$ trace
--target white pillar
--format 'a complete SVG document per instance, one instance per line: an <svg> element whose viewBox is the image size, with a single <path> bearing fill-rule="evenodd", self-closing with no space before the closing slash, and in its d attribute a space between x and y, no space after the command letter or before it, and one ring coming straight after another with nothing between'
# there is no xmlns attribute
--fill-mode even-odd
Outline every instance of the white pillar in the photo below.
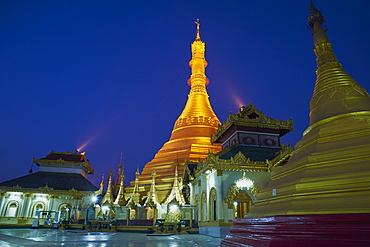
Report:
<svg viewBox="0 0 370 247"><path fill-rule="evenodd" d="M30 205L32 201L32 198L33 194L31 193L25 193L24 196L25 197L22 209L23 211L22 213L23 217L27 217L29 218L34 216L31 215L30 214L32 211L32 209L30 213L30 206L32 205Z"/></svg>

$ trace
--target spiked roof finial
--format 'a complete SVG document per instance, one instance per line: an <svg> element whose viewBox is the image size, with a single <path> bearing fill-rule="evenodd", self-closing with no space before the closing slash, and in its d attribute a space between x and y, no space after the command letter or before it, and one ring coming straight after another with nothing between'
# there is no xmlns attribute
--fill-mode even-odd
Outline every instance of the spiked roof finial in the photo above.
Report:
<svg viewBox="0 0 370 247"><path fill-rule="evenodd" d="M197 25L197 27L196 40L200 40L200 22L198 18L196 21L193 22Z"/></svg>
<svg viewBox="0 0 370 247"><path fill-rule="evenodd" d="M308 21L308 25L307 28L311 31L312 35L314 31L314 22L317 21L319 22L322 27L322 29L326 32L328 29L324 23L326 22L325 18L324 17L320 11L316 8L312 1L313 0L310 0L310 9L309 14L307 20Z"/></svg>

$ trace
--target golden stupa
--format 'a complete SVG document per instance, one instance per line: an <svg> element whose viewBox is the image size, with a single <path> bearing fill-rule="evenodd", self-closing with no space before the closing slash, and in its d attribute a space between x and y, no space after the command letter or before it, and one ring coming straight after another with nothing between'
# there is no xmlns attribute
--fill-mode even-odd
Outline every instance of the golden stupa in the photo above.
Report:
<svg viewBox="0 0 370 247"><path fill-rule="evenodd" d="M313 33L317 66L317 75L313 95L310 102L310 126L304 131L302 139L297 143L292 156L286 165L278 171L266 187L257 197L258 198L247 217L254 217L282 215L337 214L370 213L370 98L366 90L344 71L333 52L326 33L325 19L312 3L308 20L310 29Z"/></svg>
<svg viewBox="0 0 370 247"><path fill-rule="evenodd" d="M176 168L176 164L179 164L178 169L178 177L182 176L184 168L183 164L186 160L195 161L199 159L204 160L207 156L209 152L215 153L222 150L220 144L211 144L211 136L217 129L220 123L211 106L207 92L206 87L209 81L205 74L205 68L208 64L205 58L205 44L200 38L200 25L198 20L197 25L196 40L191 44L192 58L189 64L192 70L188 83L191 89L184 109L176 121L170 138L156 154L153 160L146 164L139 178L140 189L139 190L142 195L146 195L150 188L153 169L156 173L156 192L158 196L158 202L163 203L167 198L175 179Z"/></svg>
<svg viewBox="0 0 370 247"><path fill-rule="evenodd" d="M333 52L326 33L325 19L315 7L311 1L310 13L308 19L308 27L313 33L317 66L315 87L310 103L310 124L303 134L303 138L297 143L290 159L271 179L266 188L257 194L257 198L245 218L235 219L229 234L223 241L220 246L325 246L369 246L370 212L370 97L366 90L344 71Z"/></svg>

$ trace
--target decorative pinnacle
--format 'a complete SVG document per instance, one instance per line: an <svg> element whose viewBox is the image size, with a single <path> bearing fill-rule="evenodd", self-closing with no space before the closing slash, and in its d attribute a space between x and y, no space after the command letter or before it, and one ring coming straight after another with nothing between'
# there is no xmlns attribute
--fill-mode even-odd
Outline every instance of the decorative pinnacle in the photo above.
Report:
<svg viewBox="0 0 370 247"><path fill-rule="evenodd" d="M175 165L175 178L179 177L178 176L178 167L179 165L178 160Z"/></svg>
<svg viewBox="0 0 370 247"><path fill-rule="evenodd" d="M100 187L104 187L104 174L102 174L102 179L100 185Z"/></svg>
<svg viewBox="0 0 370 247"><path fill-rule="evenodd" d="M198 18L196 22L195 20L194 22L197 26L196 40L199 41L200 39L200 22Z"/></svg>
<svg viewBox="0 0 370 247"><path fill-rule="evenodd" d="M307 19L308 23L308 24L307 28L310 30L311 34L311 36L314 32L314 22L317 21L319 22L325 33L328 29L324 23L326 22L325 18L324 17L320 11L316 8L312 1L313 0L310 0L310 9L309 14Z"/></svg>
<svg viewBox="0 0 370 247"><path fill-rule="evenodd" d="M137 170L135 174L137 175L135 176L139 176L140 175L139 168L139 164L137 164Z"/></svg>
<svg viewBox="0 0 370 247"><path fill-rule="evenodd" d="M155 170L152 170L152 175L151 173L152 177L155 177L157 175Z"/></svg>

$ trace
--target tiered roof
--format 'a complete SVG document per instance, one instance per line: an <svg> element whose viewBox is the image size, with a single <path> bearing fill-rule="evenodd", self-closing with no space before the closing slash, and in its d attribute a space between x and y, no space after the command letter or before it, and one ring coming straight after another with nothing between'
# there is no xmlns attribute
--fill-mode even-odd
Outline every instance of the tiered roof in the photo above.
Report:
<svg viewBox="0 0 370 247"><path fill-rule="evenodd" d="M90 174L94 174L94 171L90 165L89 161L86 157L84 152L82 153L73 153L69 151L65 152L58 152L52 151L46 157L39 159L35 159L34 157L33 162L37 164L35 165L42 166L57 166L72 167L76 168L80 167Z"/></svg>
<svg viewBox="0 0 370 247"><path fill-rule="evenodd" d="M70 190L72 189L80 191L96 191L97 187L84 177L80 174L72 173L64 173L42 172L37 172L17 178L0 183L0 186L4 189L3 187L11 187L20 189L23 188L30 188L34 189L41 188L46 186L54 190Z"/></svg>
<svg viewBox="0 0 370 247"><path fill-rule="evenodd" d="M293 128L293 119L286 120L282 120L269 117L265 116L263 112L258 110L251 102L248 106L244 106L240 108L238 112L235 114L230 113L226 121L221 125L219 125L218 129L215 134L211 138L211 142L216 143L221 142L222 137L226 135L228 130L232 130L232 126L240 126L250 128L256 128L260 129L269 130L278 133L280 137L295 129Z"/></svg>

